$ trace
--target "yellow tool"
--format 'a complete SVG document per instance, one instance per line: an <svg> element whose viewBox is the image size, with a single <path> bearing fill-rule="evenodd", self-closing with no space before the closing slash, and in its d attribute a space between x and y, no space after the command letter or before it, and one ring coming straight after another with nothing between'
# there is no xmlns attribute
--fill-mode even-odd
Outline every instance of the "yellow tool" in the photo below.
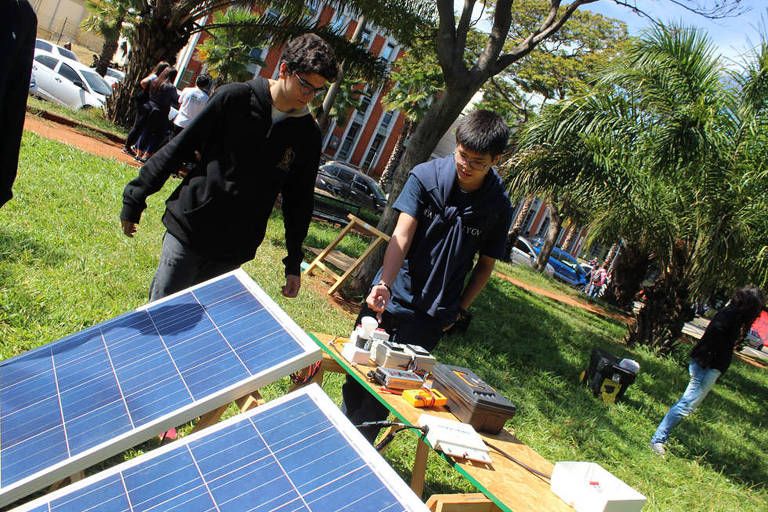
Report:
<svg viewBox="0 0 768 512"><path fill-rule="evenodd" d="M402 397L411 405L415 407L440 407L445 405L447 401L447 398L437 390L421 388L422 389L416 389L404 390L402 393Z"/></svg>

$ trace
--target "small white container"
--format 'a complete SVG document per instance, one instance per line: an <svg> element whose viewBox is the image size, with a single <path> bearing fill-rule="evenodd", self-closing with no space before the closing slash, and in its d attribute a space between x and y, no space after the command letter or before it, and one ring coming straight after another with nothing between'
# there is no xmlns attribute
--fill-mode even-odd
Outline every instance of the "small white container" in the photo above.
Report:
<svg viewBox="0 0 768 512"><path fill-rule="evenodd" d="M553 492L567 503L575 508L576 512L639 512L643 507L647 498L635 490L597 464L590 462L572 462L556 462L551 479L551 488Z"/></svg>

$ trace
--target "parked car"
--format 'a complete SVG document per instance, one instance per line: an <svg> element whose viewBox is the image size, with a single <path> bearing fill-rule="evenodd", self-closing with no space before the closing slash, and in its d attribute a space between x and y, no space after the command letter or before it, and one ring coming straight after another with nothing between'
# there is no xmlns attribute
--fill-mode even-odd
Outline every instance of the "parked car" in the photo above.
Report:
<svg viewBox="0 0 768 512"><path fill-rule="evenodd" d="M48 41L41 39L36 39L35 50L35 54L41 51L51 54L57 57L61 57L72 60L79 63L79 59L74 52Z"/></svg>
<svg viewBox="0 0 768 512"><path fill-rule="evenodd" d="M111 87L105 82L103 78L89 68L75 61L68 59L59 58L52 54L36 50L32 70L37 87L33 94L76 110L86 107L102 107L106 99L112 92Z"/></svg>
<svg viewBox="0 0 768 512"><path fill-rule="evenodd" d="M554 270L554 277L563 281L571 286L583 288L586 284L587 280L587 275L582 268L578 261L569 254L557 248L553 248L549 258L549 264L551 264ZM541 241L533 246L537 254L540 252L542 245Z"/></svg>
<svg viewBox="0 0 768 512"><path fill-rule="evenodd" d="M35 94L37 90L37 84L33 73L30 74L29 90L29 94Z"/></svg>
<svg viewBox="0 0 768 512"><path fill-rule="evenodd" d="M375 181L371 177L360 172L351 166L341 162L331 161L319 166L315 187L339 198L380 214L386 205L387 199L384 193Z"/></svg>
<svg viewBox="0 0 768 512"><path fill-rule="evenodd" d="M513 245L510 252L510 261L515 264L527 265L533 267L536 263L538 252L533 245L528 239L519 236ZM545 268L545 273L551 277L554 273L554 269L551 264L548 263Z"/></svg>
<svg viewBox="0 0 768 512"><path fill-rule="evenodd" d="M111 68L107 68L106 73L102 78L109 84L112 89L114 89L118 83L122 81L125 77L125 74L121 71ZM90 69L96 72L95 67Z"/></svg>

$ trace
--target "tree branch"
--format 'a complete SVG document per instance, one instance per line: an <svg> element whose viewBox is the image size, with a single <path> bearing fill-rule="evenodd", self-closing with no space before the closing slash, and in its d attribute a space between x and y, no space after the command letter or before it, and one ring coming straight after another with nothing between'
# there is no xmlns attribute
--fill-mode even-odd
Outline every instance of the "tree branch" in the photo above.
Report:
<svg viewBox="0 0 768 512"><path fill-rule="evenodd" d="M439 20L437 42L437 53L440 64L446 75L453 75L454 69L453 55L457 45L456 40L456 32L453 9L453 0L438 0L438 5Z"/></svg>
<svg viewBox="0 0 768 512"><path fill-rule="evenodd" d="M511 25L511 18L512 0L498 0L496 4L493 23L489 36L484 49L477 61L476 68L482 71L489 70L496 61L503 48L508 33ZM559 4L559 0L552 0Z"/></svg>

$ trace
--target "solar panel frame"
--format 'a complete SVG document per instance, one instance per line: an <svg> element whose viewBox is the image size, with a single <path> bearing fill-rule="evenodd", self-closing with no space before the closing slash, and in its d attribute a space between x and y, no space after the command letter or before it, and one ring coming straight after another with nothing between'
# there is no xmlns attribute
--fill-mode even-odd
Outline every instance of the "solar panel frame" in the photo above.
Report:
<svg viewBox="0 0 768 512"><path fill-rule="evenodd" d="M313 384L283 396L249 411L235 416L203 430L186 436L180 440L161 447L84 479L15 508L11 512L51 512L50 504L60 498L75 494L93 484L106 481L119 474L127 496L131 490L126 484L124 478L134 467L137 473L150 466L138 467L144 463L160 460L171 452L191 445L199 440L212 439L217 433L244 421L261 415L268 414L271 410L285 407L304 396L311 399L346 441L380 480L382 487L390 492L403 506L402 510L409 512L425 512L429 510L394 470L365 439L317 384ZM207 490L209 484L203 479ZM267 447L271 450L271 445L267 443ZM197 466L197 460L192 459Z"/></svg>
<svg viewBox="0 0 768 512"><path fill-rule="evenodd" d="M0 488L0 508L50 485L149 439L159 433L184 423L244 396L320 360L322 350L242 269L237 269L154 302L139 307L134 312L147 310L231 276L237 279L260 303L295 341L303 351L285 359L280 364L259 372L197 400L174 409L169 413L122 433L106 441L67 458L8 485ZM28 351L24 355L50 349L49 343ZM75 334L50 343L71 339ZM5 363L14 358L0 362L0 372ZM105 322L116 320L125 315L121 315Z"/></svg>

